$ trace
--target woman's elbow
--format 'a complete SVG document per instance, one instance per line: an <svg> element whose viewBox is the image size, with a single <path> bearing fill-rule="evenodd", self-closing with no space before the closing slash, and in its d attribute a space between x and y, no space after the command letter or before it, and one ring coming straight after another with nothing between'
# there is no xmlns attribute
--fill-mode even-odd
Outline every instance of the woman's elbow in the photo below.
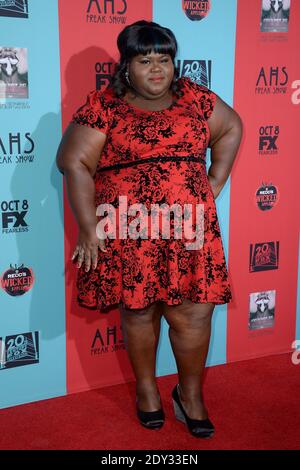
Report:
<svg viewBox="0 0 300 470"><path fill-rule="evenodd" d="M59 147L56 156L56 165L60 173L64 174L65 169L64 165L64 161L62 151L61 153L60 145Z"/></svg>
<svg viewBox="0 0 300 470"><path fill-rule="evenodd" d="M235 115L233 120L232 120L230 132L233 137L234 135L235 140L240 143L241 140L243 135L243 129L244 127L243 122L241 118L238 113L235 112Z"/></svg>
<svg viewBox="0 0 300 470"><path fill-rule="evenodd" d="M236 132L239 133L242 137L243 131L243 126L244 128L243 122L241 117L237 112L236 115L235 124Z"/></svg>

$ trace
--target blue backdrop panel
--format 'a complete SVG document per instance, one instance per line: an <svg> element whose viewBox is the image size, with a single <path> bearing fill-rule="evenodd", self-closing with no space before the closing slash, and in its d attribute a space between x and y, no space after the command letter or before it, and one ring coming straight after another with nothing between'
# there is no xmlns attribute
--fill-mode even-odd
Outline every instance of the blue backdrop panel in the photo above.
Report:
<svg viewBox="0 0 300 470"><path fill-rule="evenodd" d="M0 157L11 155L11 161L0 165L1 177L0 196L1 218L9 202L13 212L27 210L20 228L25 230L18 232L5 232L1 226L1 243L0 266L1 274L7 270L11 264L31 268L35 279L32 288L22 295L14 296L8 294L4 289L0 289L0 408L66 394L65 319L62 191L62 178L55 168L55 155L61 135L58 15L57 1L31 0L29 4L29 18L1 17L1 47L26 48L28 55L28 98L0 98L1 116L1 138ZM14 215L7 228L14 231L15 219ZM15 142L10 146L10 139L19 139L19 144ZM30 155L30 161L21 158Z"/></svg>
<svg viewBox="0 0 300 470"><path fill-rule="evenodd" d="M174 33L177 39L179 47L178 54L178 59L182 61L205 61L208 70L211 63L211 81L206 84L226 102L232 106L233 102L234 69L235 34L236 30L236 15L237 7L236 0L213 0L210 12L206 17L199 21L193 21L188 18L183 10L181 0L172 1L166 0L153 0L153 21L170 28ZM215 306L213 321L212 337L207 361L207 365L226 363L227 305ZM229 207L230 182L229 179L216 201L226 258L228 259ZM172 356L170 344L168 338L166 325L164 325L162 337L160 344L157 369L158 375L164 375L176 372L175 362ZM197 68L196 62L181 69L182 75L186 72ZM202 73L202 83L205 84L206 75ZM207 167L210 163L209 152L208 153Z"/></svg>

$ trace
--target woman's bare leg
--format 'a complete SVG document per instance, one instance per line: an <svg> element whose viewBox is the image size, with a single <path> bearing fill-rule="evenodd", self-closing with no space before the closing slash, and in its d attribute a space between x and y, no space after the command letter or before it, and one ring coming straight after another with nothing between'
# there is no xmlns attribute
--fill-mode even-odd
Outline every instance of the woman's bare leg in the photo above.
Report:
<svg viewBox="0 0 300 470"><path fill-rule="evenodd" d="M169 337L176 362L178 371L180 394L182 404L188 416L193 419L198 419L202 420L207 418L207 411L203 402L202 390L203 380L203 375L208 351L211 332L211 320L215 304L209 303L197 304L185 299L182 305L170 306L164 303L164 315L169 325Z"/></svg>
<svg viewBox="0 0 300 470"><path fill-rule="evenodd" d="M120 308L122 328L127 351L136 379L136 392L138 400L138 406L141 411L155 411L161 408L160 397L156 382L156 353L160 334L161 318L163 311L163 307L161 302L156 302L144 309L127 309L121 304Z"/></svg>

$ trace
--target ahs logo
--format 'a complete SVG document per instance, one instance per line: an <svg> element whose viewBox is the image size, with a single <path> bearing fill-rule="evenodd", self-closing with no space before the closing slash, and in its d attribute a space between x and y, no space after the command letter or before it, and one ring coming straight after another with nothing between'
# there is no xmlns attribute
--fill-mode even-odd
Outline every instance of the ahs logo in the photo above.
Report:
<svg viewBox="0 0 300 470"><path fill-rule="evenodd" d="M91 13L91 12L100 14L104 13L105 14L109 13L113 14L124 15L127 10L127 0L89 0L88 8L87 9L87 13Z"/></svg>
<svg viewBox="0 0 300 470"><path fill-rule="evenodd" d="M261 67L256 85L257 86L279 86L277 85L283 86L287 84L288 80L288 78L287 67L284 66L280 67L276 66L277 67L269 67L271 68L265 70L264 67Z"/></svg>
<svg viewBox="0 0 300 470"><path fill-rule="evenodd" d="M113 352L120 350L125 349L125 344L121 334L118 330L116 325L111 327L107 327L102 333L98 328L97 330L92 343L91 348L91 355L95 356L96 355L100 355L104 353ZM122 331L122 325L119 326L121 333Z"/></svg>
<svg viewBox="0 0 300 470"><path fill-rule="evenodd" d="M0 137L0 149L3 153L4 155L13 154L13 152L15 152L19 154L21 153L21 141L23 136L22 136L20 132L14 134L10 132L7 139L3 140L5 139ZM25 148L23 153L28 154L29 154L33 151L35 146L34 142L30 136L30 132L25 132L26 145L29 141L31 147L26 150Z"/></svg>

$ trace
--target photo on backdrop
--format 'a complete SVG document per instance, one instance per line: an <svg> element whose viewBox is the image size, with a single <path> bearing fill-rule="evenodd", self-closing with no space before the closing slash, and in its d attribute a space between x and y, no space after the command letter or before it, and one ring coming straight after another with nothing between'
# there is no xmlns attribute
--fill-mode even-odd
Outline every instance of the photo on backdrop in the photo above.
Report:
<svg viewBox="0 0 300 470"><path fill-rule="evenodd" d="M262 0L261 22L260 27L261 32L288 32L288 27L290 11L290 0Z"/></svg>
<svg viewBox="0 0 300 470"><path fill-rule="evenodd" d="M28 71L27 48L11 47L6 47L0 46L0 99L7 98L28 98Z"/></svg>

